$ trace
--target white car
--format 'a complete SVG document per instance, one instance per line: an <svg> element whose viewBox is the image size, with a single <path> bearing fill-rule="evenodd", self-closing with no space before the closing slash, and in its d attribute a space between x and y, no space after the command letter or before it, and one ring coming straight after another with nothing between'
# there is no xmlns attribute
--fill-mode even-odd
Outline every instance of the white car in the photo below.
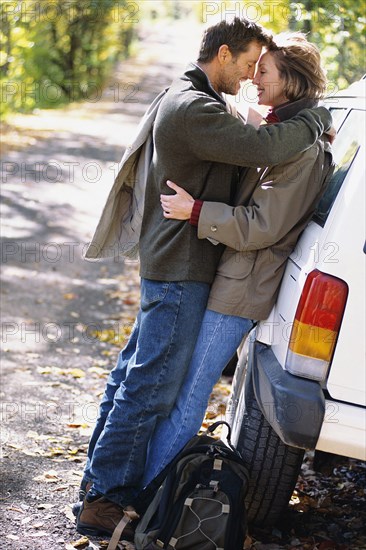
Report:
<svg viewBox="0 0 366 550"><path fill-rule="evenodd" d="M336 169L312 219L302 234L295 249L288 260L277 303L268 319L258 324L242 347L229 401L227 416L232 428L232 441L242 453L250 471L250 487L247 504L250 524L260 526L273 526L287 505L295 486L305 450L319 450L366 461L365 294L365 168L366 104L365 99L366 77L325 101L332 114L338 134L333 146Z"/></svg>

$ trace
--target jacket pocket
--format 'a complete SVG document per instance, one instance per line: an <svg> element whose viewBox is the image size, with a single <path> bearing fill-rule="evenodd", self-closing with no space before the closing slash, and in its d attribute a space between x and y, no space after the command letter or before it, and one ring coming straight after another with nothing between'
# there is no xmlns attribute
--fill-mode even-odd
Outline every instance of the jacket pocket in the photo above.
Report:
<svg viewBox="0 0 366 550"><path fill-rule="evenodd" d="M217 271L217 273L226 277L234 279L244 279L251 273L255 264L258 252L257 250L251 251L237 251L233 249L226 248L221 258Z"/></svg>

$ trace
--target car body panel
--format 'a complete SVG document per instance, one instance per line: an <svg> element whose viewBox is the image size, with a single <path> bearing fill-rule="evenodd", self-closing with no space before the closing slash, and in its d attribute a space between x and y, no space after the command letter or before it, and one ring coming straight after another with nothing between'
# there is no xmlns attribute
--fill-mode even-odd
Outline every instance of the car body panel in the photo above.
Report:
<svg viewBox="0 0 366 550"><path fill-rule="evenodd" d="M366 326L365 317L366 292L365 245L365 170L366 166L365 151L366 120L365 111L366 106L365 99L366 80L362 80L338 95L326 100L325 105L332 110L335 125L339 131L334 147L337 176L334 180L334 196L329 192L329 209L322 212L321 207L301 236L287 264L277 301L268 319L258 323L256 340L267 345L280 368L285 369L286 357L293 323L298 303L307 275L315 269L345 281L348 286L348 297L335 349L326 380L321 383L326 398L326 411L316 448L322 450L366 460L366 392L365 343ZM281 427L272 426L280 436ZM259 368L257 360L253 368ZM333 409L337 414L331 416Z"/></svg>

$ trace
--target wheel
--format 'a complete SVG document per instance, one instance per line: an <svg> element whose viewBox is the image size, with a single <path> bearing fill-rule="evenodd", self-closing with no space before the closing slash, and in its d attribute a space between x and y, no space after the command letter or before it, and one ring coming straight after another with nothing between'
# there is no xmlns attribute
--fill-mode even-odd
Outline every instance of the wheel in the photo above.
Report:
<svg viewBox="0 0 366 550"><path fill-rule="evenodd" d="M240 357L238 367L234 378L232 395L229 400L230 408L228 419L232 427L232 441L243 457L249 472L249 488L246 500L249 524L258 527L270 527L276 523L287 506L297 481L305 450L285 445L262 414L255 397L251 376L248 370L245 357Z"/></svg>

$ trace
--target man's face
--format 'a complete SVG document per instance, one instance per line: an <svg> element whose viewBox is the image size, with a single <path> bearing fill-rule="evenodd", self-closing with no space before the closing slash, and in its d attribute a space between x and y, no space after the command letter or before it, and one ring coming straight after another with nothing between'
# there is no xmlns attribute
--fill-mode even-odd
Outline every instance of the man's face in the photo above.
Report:
<svg viewBox="0 0 366 550"><path fill-rule="evenodd" d="M233 57L230 51L223 57L219 75L218 76L217 86L220 93L225 93L231 95L235 95L240 91L240 83L253 78L257 62L260 56L262 50L262 46L258 42L254 41L249 44L248 50L235 57Z"/></svg>

